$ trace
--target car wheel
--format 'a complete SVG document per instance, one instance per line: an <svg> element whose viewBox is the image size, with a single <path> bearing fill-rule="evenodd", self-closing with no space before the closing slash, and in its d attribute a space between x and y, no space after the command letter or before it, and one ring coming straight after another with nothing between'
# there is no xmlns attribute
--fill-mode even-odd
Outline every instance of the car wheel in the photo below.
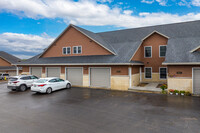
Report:
<svg viewBox="0 0 200 133"><path fill-rule="evenodd" d="M52 88L48 87L50 88L47 88L46 93L48 94L52 93Z"/></svg>
<svg viewBox="0 0 200 133"><path fill-rule="evenodd" d="M71 84L68 83L66 86L67 89L70 89L71 88Z"/></svg>
<svg viewBox="0 0 200 133"><path fill-rule="evenodd" d="M20 91L26 91L27 88L26 85L20 85L19 89L20 87Z"/></svg>

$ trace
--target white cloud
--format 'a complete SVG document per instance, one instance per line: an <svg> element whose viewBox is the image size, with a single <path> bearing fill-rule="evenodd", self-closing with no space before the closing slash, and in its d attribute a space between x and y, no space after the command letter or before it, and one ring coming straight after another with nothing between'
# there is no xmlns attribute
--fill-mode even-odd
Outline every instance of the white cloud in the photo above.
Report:
<svg viewBox="0 0 200 133"><path fill-rule="evenodd" d="M51 38L46 35L41 36L35 35L23 34L15 33L11 33L7 32L7 33L0 34L0 45L1 43L0 49L2 49L6 51L18 52L23 53L27 53L25 54L19 55L19 57L28 57L27 55L28 53L32 54L36 54L41 53L43 49L47 47L54 39L55 38Z"/></svg>
<svg viewBox="0 0 200 133"><path fill-rule="evenodd" d="M141 1L142 3L151 4L155 2L156 2L160 3L158 4L162 6L166 6L166 5L168 1L169 0L143 0Z"/></svg>
<svg viewBox="0 0 200 133"><path fill-rule="evenodd" d="M154 0L142 0L141 2L143 3L150 4L154 3Z"/></svg>
<svg viewBox="0 0 200 133"><path fill-rule="evenodd" d="M110 7L106 4L102 3L98 3L99 0L94 1L95 0L81 0L76 2L71 0L0 0L0 10L10 12L17 15L35 19L46 18L52 18L50 19L58 18L66 23L71 23L80 25L101 26L107 25L111 25L119 27L137 27L153 25L170 23L175 22L179 22L200 19L200 13L195 13L182 15L165 13L161 12L153 13L146 12L144 13L142 12L137 15L133 15L133 11L129 10L124 10L118 7ZM163 6L167 4L167 0L154 0L154 2L158 2ZM193 0L193 5L195 2L197 6L198 4L197 0ZM105 2L111 0L101 0L99 1ZM148 0L141 0L146 1Z"/></svg>
<svg viewBox="0 0 200 133"><path fill-rule="evenodd" d="M34 56L29 55L17 54L12 54L15 56L21 59L28 59Z"/></svg>
<svg viewBox="0 0 200 133"><path fill-rule="evenodd" d="M168 1L169 0L155 0L160 4L158 5L165 6L166 6L166 5Z"/></svg>
<svg viewBox="0 0 200 133"><path fill-rule="evenodd" d="M200 6L200 0L192 0L192 5L195 6Z"/></svg>

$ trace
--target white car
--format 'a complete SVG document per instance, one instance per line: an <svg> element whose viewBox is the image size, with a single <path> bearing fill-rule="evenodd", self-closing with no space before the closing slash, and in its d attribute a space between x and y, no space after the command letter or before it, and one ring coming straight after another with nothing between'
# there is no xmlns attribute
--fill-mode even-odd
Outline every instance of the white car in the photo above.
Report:
<svg viewBox="0 0 200 133"><path fill-rule="evenodd" d="M26 91L28 87L29 88L30 88L32 84L32 83L36 82L39 78L33 75L19 75L21 76L16 76L10 77L7 85L7 88L13 90L13 91L15 90Z"/></svg>
<svg viewBox="0 0 200 133"><path fill-rule="evenodd" d="M55 91L61 89L67 88L67 89L71 88L71 84L68 80L64 80L56 77L52 77L50 78L41 78L37 81L33 83L31 87L31 91L36 92L42 93L46 93L49 94L53 92L51 91Z"/></svg>

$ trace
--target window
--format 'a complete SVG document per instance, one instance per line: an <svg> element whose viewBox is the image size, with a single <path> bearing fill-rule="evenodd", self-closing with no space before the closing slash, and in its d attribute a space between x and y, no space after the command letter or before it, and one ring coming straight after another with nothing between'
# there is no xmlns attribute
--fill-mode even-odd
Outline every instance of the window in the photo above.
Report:
<svg viewBox="0 0 200 133"><path fill-rule="evenodd" d="M82 47L80 46L74 46L73 49L73 54L81 54L82 52Z"/></svg>
<svg viewBox="0 0 200 133"><path fill-rule="evenodd" d="M63 54L71 54L71 47L64 47L63 50Z"/></svg>
<svg viewBox="0 0 200 133"><path fill-rule="evenodd" d="M159 54L161 54L158 56L162 57L165 57L166 53L166 51L167 47L165 46L160 46L160 50Z"/></svg>
<svg viewBox="0 0 200 133"><path fill-rule="evenodd" d="M66 48L64 46L63 50L63 54L66 54Z"/></svg>
<svg viewBox="0 0 200 133"><path fill-rule="evenodd" d="M26 76L26 77L19 78L22 80L30 80L32 78L30 76Z"/></svg>
<svg viewBox="0 0 200 133"><path fill-rule="evenodd" d="M167 68L160 68L160 79L166 79L167 77Z"/></svg>
<svg viewBox="0 0 200 133"><path fill-rule="evenodd" d="M56 79L52 79L48 81L50 82L54 83L52 82L57 82L57 80Z"/></svg>
<svg viewBox="0 0 200 133"><path fill-rule="evenodd" d="M71 54L71 47L67 47L66 55L67 54Z"/></svg>
<svg viewBox="0 0 200 133"><path fill-rule="evenodd" d="M145 53L144 51L145 55L143 55L147 58L151 58L152 56L152 47L150 46L146 46L148 47L144 47L144 49Z"/></svg>
<svg viewBox="0 0 200 133"><path fill-rule="evenodd" d="M145 78L147 79L151 79L152 77L152 68L148 67L149 68L145 68Z"/></svg>
<svg viewBox="0 0 200 133"><path fill-rule="evenodd" d="M39 78L35 76L31 76L31 79L37 79Z"/></svg>

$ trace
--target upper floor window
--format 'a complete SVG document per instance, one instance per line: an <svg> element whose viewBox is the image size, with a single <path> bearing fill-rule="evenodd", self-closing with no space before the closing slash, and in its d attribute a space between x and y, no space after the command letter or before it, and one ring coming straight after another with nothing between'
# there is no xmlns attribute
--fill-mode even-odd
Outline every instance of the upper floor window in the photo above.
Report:
<svg viewBox="0 0 200 133"><path fill-rule="evenodd" d="M71 47L64 47L63 50L63 54L71 54Z"/></svg>
<svg viewBox="0 0 200 133"><path fill-rule="evenodd" d="M166 53L166 51L167 47L165 46L160 46L159 51L160 49L159 56L161 57L165 57Z"/></svg>
<svg viewBox="0 0 200 133"><path fill-rule="evenodd" d="M152 47L151 46L148 46L144 47L144 57L149 58L153 57L152 56Z"/></svg>
<svg viewBox="0 0 200 133"><path fill-rule="evenodd" d="M81 54L82 52L82 46L74 46L73 49L73 54Z"/></svg>

